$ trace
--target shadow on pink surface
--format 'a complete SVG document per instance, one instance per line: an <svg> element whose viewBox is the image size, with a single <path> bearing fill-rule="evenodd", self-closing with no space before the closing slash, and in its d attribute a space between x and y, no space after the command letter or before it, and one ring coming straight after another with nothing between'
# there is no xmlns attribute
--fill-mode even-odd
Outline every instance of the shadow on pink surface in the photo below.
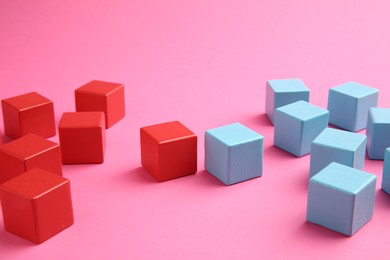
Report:
<svg viewBox="0 0 390 260"><path fill-rule="evenodd" d="M308 239L331 239L329 240L338 239L342 239L351 238L349 237L321 226L306 221L300 225L298 230L299 236L304 236Z"/></svg>

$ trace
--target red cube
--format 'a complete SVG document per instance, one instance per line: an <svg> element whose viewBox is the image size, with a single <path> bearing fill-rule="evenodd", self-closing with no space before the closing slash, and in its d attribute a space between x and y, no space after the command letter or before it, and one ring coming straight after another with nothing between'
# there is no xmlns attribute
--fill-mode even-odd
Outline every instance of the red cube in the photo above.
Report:
<svg viewBox="0 0 390 260"><path fill-rule="evenodd" d="M164 123L140 128L141 150L141 159L143 167L159 182L165 181L196 173L197 169L197 136L178 121Z"/></svg>
<svg viewBox="0 0 390 260"><path fill-rule="evenodd" d="M68 112L63 114L59 127L59 137L62 155L62 162L66 164L101 163L104 161L105 141L105 119L103 112Z"/></svg>
<svg viewBox="0 0 390 260"><path fill-rule="evenodd" d="M77 112L90 111L100 111L105 112L106 128L109 128L116 123L125 116L124 88L123 84L106 82L102 81L95 80L86 84L75 90L75 96L76 110Z"/></svg>
<svg viewBox="0 0 390 260"><path fill-rule="evenodd" d="M0 145L0 183L7 181L25 172L34 168L40 168L62 176L61 150L58 144L41 137L34 134L28 134L24 136L5 144Z"/></svg>
<svg viewBox="0 0 390 260"><path fill-rule="evenodd" d="M0 196L2 207L4 227L6 231L31 241L38 244L48 239L68 227L74 223L70 188L70 183L67 179L52 173L36 168L20 175L4 183L0 187Z"/></svg>
<svg viewBox="0 0 390 260"><path fill-rule="evenodd" d="M53 102L41 95L35 92L29 93L2 100L2 105L4 125L5 134L13 140L29 133L33 133L43 137L51 137L55 135L56 131Z"/></svg>

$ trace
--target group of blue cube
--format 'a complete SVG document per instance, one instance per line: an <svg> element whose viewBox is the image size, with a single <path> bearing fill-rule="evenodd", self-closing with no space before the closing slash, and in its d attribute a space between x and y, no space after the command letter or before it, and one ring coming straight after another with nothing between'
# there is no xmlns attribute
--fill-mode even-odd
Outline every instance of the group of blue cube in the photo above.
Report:
<svg viewBox="0 0 390 260"><path fill-rule="evenodd" d="M372 218L375 194L376 176L363 171L366 151L370 159L385 160L383 173L382 188L390 195L390 147L390 108L377 108L379 90L353 82L349 82L333 88L329 90L327 110L309 103L309 90L300 79L267 80L266 89L266 114L274 125L274 145L298 157L310 154L310 174L307 210L307 220L344 234L351 236ZM366 135L354 133L366 128ZM329 128L327 124L332 124L338 128Z"/></svg>

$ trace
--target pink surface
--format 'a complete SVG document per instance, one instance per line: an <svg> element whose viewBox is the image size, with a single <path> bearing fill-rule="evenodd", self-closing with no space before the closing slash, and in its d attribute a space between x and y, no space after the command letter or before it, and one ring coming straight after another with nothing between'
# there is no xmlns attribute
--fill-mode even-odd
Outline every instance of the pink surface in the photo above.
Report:
<svg viewBox="0 0 390 260"><path fill-rule="evenodd" d="M382 161L366 161L365 170L378 176L374 218L355 235L349 238L305 222L309 157L296 158L273 146L273 128L264 115L265 83L266 79L299 77L311 88L311 102L326 108L328 88L352 80L380 89L379 106L390 106L390 21L388 1L281 1L216 1L212 0L170 1L75 1L4 1L0 2L0 99L35 91L54 101L57 124L63 112L74 111L74 89L94 79L125 83L127 116L107 131L106 163L99 165L64 165L64 176L71 180L75 217L75 225L38 246L5 232L0 218L0 259L204 259L313 258L344 258L382 257L390 254L390 197L380 190ZM238 121L265 136L264 177L227 187L204 171L204 130ZM179 120L199 136L198 174L163 183L156 183L140 166L139 127L173 120ZM58 141L58 135L50 140Z"/></svg>

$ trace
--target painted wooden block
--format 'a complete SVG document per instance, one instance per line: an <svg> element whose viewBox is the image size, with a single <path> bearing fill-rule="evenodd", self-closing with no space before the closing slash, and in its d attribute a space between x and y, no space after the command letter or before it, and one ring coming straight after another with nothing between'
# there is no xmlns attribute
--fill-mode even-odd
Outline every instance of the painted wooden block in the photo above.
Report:
<svg viewBox="0 0 390 260"><path fill-rule="evenodd" d="M326 110L311 104L305 101L298 101L293 103L277 108L274 115L274 144L284 150L293 154L298 157L308 154L310 151L312 142L328 125L329 112Z"/></svg>
<svg viewBox="0 0 390 260"><path fill-rule="evenodd" d="M385 150L384 161L383 167L382 176L381 188L388 194L390 194L390 147Z"/></svg>
<svg viewBox="0 0 390 260"><path fill-rule="evenodd" d="M35 92L25 94L2 100L2 106L3 116L5 135L12 139L15 139L27 134L32 133L44 137L51 137L55 135L56 131L53 102L41 95Z"/></svg>
<svg viewBox="0 0 390 260"><path fill-rule="evenodd" d="M369 111L368 116L366 133L367 137L367 152L370 159L380 160L384 160L385 149L390 146L390 108L370 108Z"/></svg>
<svg viewBox="0 0 390 260"><path fill-rule="evenodd" d="M205 133L205 169L211 174L220 180L226 185L230 185L248 180L262 175L263 159L263 136L239 123L235 123L208 130Z"/></svg>
<svg viewBox="0 0 390 260"><path fill-rule="evenodd" d="M274 121L274 110L279 107L301 100L309 102L309 90L301 79L277 79L275 80L268 80L266 83L266 96L265 107L266 113L268 117L273 124Z"/></svg>
<svg viewBox="0 0 390 260"><path fill-rule="evenodd" d="M0 196L2 207L4 227L6 231L38 244L43 242L68 227L74 223L70 186L70 182L65 178L38 168L34 168L4 183L0 187Z"/></svg>
<svg viewBox="0 0 390 260"><path fill-rule="evenodd" d="M76 164L99 163L104 163L104 155L106 143L104 112L68 112L63 114L59 127L59 136L62 158L62 162L65 164Z"/></svg>
<svg viewBox="0 0 390 260"><path fill-rule="evenodd" d="M125 110L124 85L119 83L114 83L95 80L86 84L75 90L75 103L77 112L94 111L100 111L105 113L105 118L106 128L110 128L112 126L125 116Z"/></svg>
<svg viewBox="0 0 390 260"><path fill-rule="evenodd" d="M310 165L310 176L313 176L332 162L335 162L361 170L364 166L366 143L367 137L362 134L352 133L347 131L330 128L326 128L313 140L311 148Z"/></svg>
<svg viewBox="0 0 390 260"><path fill-rule="evenodd" d="M330 89L328 99L328 109L330 113L329 123L349 131L355 132L366 128L368 109L377 106L379 90L354 82L349 82Z"/></svg>
<svg viewBox="0 0 390 260"><path fill-rule="evenodd" d="M307 216L307 221L314 223L349 236L352 236L372 218L374 205L375 193L376 176L372 174L337 163L332 163L310 179L308 191Z"/></svg>
<svg viewBox="0 0 390 260"><path fill-rule="evenodd" d="M141 162L143 167L159 182L166 181L196 173L197 169L197 136L190 130L178 121L174 121L143 127L140 130L141 154Z"/></svg>
<svg viewBox="0 0 390 260"><path fill-rule="evenodd" d="M8 143L0 145L0 183L5 182L25 172L34 168L40 168L54 173L58 175L62 176L62 172L61 153L59 145L56 143L34 134L28 134Z"/></svg>

